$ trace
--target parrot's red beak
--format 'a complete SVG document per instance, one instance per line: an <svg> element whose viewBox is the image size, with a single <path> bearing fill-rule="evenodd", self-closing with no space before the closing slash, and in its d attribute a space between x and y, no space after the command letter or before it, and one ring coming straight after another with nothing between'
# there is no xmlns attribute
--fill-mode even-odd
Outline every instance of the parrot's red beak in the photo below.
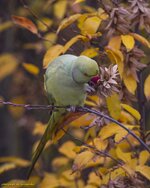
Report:
<svg viewBox="0 0 150 188"><path fill-rule="evenodd" d="M90 81L91 82L95 84L96 85L98 81L99 79L100 81L100 79L99 75L95 75L97 76L92 77Z"/></svg>

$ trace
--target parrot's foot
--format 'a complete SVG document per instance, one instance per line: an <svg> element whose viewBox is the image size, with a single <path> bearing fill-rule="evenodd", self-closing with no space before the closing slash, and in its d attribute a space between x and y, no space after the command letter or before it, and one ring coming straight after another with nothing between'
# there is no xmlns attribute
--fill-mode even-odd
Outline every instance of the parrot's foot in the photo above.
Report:
<svg viewBox="0 0 150 188"><path fill-rule="evenodd" d="M67 109L67 111L72 112L76 112L76 106L69 106Z"/></svg>
<svg viewBox="0 0 150 188"><path fill-rule="evenodd" d="M87 93L94 93L95 91L95 89L88 84L87 85L86 83L84 88Z"/></svg>

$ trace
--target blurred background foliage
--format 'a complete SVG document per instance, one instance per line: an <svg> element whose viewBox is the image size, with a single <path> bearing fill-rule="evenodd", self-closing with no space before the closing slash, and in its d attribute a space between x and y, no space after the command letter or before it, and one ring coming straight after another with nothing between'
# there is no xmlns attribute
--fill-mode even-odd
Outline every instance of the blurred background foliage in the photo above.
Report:
<svg viewBox="0 0 150 188"><path fill-rule="evenodd" d="M109 54L108 49L104 49L114 34L110 27L106 33L101 29L102 37L99 37L100 33L96 32L100 22L96 16L83 25L84 16L78 21L78 25L67 22L67 26L64 30L62 20L73 15L77 15L74 20L78 19L78 14L85 13L91 14L96 12L101 7L101 1L92 0L88 0L74 4L74 0L36 0L32 1L4 0L0 0L0 64L0 98L1 100L24 104L49 104L44 91L43 78L44 71L43 66L43 56L45 59L45 67L49 59L46 58L53 55L55 56L59 55L60 46L52 49L55 44L59 44L63 46L76 35L81 35L72 42L73 46L66 46L66 52L75 55L86 54L90 57L94 58L103 65L107 66L109 62L108 58L102 56L101 53L105 51ZM11 106L0 105L0 156L6 159L1 158L0 162L7 162L6 166L2 166L0 178L0 183L6 182L12 179L24 179L27 169L21 167L28 167L31 157L32 149L38 143L35 142L44 131L43 126L49 120L49 111L36 110L28 111L23 108L19 108ZM73 150L67 151L63 148L74 148L78 152L78 146L74 143L70 141L69 135L65 135L65 137L58 142L60 143L53 146L43 154L44 165L41 161L39 165L43 165L45 170L49 170L54 169L54 173L56 168L61 166L61 171L58 173L65 172L59 181L66 187L84 187L84 180L89 176L88 182L89 188L99 187L100 181L95 174L85 170L84 176L78 182L78 186L71 182L79 178L76 175L70 176L71 171L64 171L71 167L72 162L76 155ZM150 128L149 123L149 103L147 102L144 109L140 106L143 101L139 104L131 100L135 91L130 92L126 90L122 91L122 96L127 95L121 98L123 102L128 102L140 110L143 109L145 117L147 130ZM144 51L146 55L143 61L144 64L149 64L149 51L147 43L149 36L147 31L143 30L139 32L134 25L134 32L143 36L147 39L146 43L142 38L142 47L140 43L140 48ZM16 26L12 20L12 15L20 16L28 18L32 21L29 28L25 29ZM40 187L46 187L46 179L54 180L54 187L59 187L56 176L53 174L46 173ZM76 130L72 133L80 139L84 137L84 130ZM143 82L149 73L149 66L141 73ZM114 1L114 6L125 4L126 7L126 1ZM32 182L40 182L37 176L32 176ZM112 6L111 1L105 1L108 9ZM82 157L89 156L87 162L91 159L90 152ZM59 152L66 156L58 158ZM49 48L50 50L47 56L44 56L45 53ZM79 127L81 123L76 122L75 127ZM107 101L108 106L115 105ZM55 159L50 166L50 159ZM82 38L84 42L78 41L78 38ZM89 125L89 122L80 121L85 124ZM94 130L87 134L95 134ZM112 111L111 106L109 113L113 116L110 111ZM118 149L119 154L122 155L121 151ZM9 156L15 156L15 158L9 158ZM118 168L121 174L124 172ZM13 170L7 171L7 168ZM144 42L147 44L143 47ZM108 176L106 181L108 184ZM130 87L125 86L130 90ZM116 97L114 102L117 102ZM129 32L128 29L125 34ZM49 142L48 148L51 144ZM68 165L63 166L64 163ZM15 169L16 166L20 168ZM33 22L36 26L32 25ZM89 51L85 50L92 49ZM114 116L116 117L116 112ZM77 144L82 145L77 142Z"/></svg>

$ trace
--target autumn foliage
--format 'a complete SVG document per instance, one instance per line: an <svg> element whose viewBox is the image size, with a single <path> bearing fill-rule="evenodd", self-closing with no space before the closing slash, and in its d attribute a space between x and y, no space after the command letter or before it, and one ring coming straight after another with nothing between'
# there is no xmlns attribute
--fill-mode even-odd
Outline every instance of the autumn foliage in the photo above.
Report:
<svg viewBox="0 0 150 188"><path fill-rule="evenodd" d="M3 104L0 108L4 107L3 101L7 100L19 104L47 104L46 95L44 92L43 77L46 67L58 56L62 54L68 53L76 55L85 55L96 60L100 68L100 75L92 79L89 84L95 89L95 92L89 93L85 103L86 107L99 111L107 115L121 123L141 139L148 147L150 146L149 127L145 122L145 113L146 105L149 101L150 97L149 52L150 44L148 35L150 31L150 2L145 0L109 1L97 0L93 1L79 0L54 0L49 1L43 0L41 1L29 2L19 1L21 2L10 15L9 20L1 20L0 31L2 33L7 32L11 27L17 34L18 30L24 33L22 37L15 40L21 45L16 52L5 52L0 55L0 82L4 82L9 76L11 79L10 94L6 98L3 94L0 99ZM128 132L117 124L108 120L104 117L89 113L72 113L60 126L60 128L53 140L48 142L42 155L36 165L33 173L29 180L25 180L25 172L21 177L17 176L1 182L3 188L8 184L17 184L19 188L28 185L29 187L52 188L60 187L65 188L126 188L124 187L148 188L150 183L150 152L141 143ZM49 112L43 112L28 110L24 108L10 105L7 112L11 115L15 122L20 122L32 138L32 150L28 156L28 160L20 155L6 156L1 155L0 160L0 173L4 177L10 171L20 169L23 171L29 167L31 156L44 132L49 116Z"/></svg>

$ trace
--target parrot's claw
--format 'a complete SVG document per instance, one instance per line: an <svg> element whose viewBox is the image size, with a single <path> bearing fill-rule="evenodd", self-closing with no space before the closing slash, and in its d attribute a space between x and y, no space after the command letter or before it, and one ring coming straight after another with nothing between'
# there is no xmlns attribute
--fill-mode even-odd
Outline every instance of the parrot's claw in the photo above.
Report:
<svg viewBox="0 0 150 188"><path fill-rule="evenodd" d="M88 84L87 85L86 83L84 88L87 93L94 93L95 91L95 89Z"/></svg>
<svg viewBox="0 0 150 188"><path fill-rule="evenodd" d="M67 108L67 111L72 112L76 112L76 106L69 106L69 108Z"/></svg>

